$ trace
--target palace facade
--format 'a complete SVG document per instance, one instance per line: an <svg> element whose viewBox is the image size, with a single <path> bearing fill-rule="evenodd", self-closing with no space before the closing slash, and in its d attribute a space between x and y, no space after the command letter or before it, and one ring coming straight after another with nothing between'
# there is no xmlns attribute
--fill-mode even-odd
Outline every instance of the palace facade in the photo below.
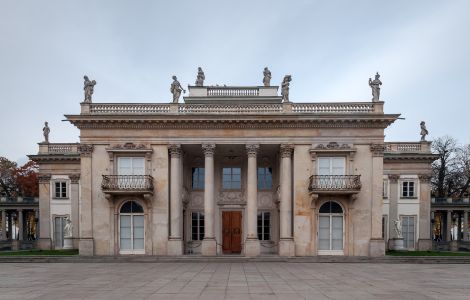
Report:
<svg viewBox="0 0 470 300"><path fill-rule="evenodd" d="M431 154L429 142L384 143L384 129L391 125L400 115L384 113L384 102L301 103L283 102L276 86L228 87L212 86L190 86L183 103L81 103L81 114L66 115L67 120L80 130L80 144L39 143L39 154L29 156L40 164L40 189L39 204L40 222L39 245L41 249L64 248L64 240L69 239L82 255L115 255L136 254L177 256L182 255L201 255L210 256L232 254L251 256L274 254L285 256L344 255L349 256L381 256L389 246L389 241L399 237L393 221L399 220L405 249L431 250L430 209L431 200L430 187L431 162L436 158ZM64 233L67 220L71 220L70 233Z"/></svg>

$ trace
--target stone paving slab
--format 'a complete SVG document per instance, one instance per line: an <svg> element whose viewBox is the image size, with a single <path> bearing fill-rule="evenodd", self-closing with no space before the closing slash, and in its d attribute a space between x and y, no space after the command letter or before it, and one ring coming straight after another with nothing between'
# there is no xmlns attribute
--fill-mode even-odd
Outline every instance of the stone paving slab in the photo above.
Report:
<svg viewBox="0 0 470 300"><path fill-rule="evenodd" d="M277 262L245 262L231 263L221 262L178 263L109 263L105 264L87 263L57 263L53 264L37 263L4 263L0 265L0 299L143 299L329 299L470 299L470 282L468 278L470 271L470 265L462 264L388 264L334 263L312 264Z"/></svg>

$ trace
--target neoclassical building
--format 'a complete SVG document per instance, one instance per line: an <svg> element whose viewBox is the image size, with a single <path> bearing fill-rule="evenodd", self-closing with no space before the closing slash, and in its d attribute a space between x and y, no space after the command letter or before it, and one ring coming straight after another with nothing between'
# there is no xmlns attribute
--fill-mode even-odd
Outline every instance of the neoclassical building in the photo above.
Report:
<svg viewBox="0 0 470 300"><path fill-rule="evenodd" d="M62 248L64 244L64 228L67 218L72 221L71 239L82 255L117 255L134 254L178 256L183 255L235 255L252 256L275 254L282 256L344 255L349 256L382 256L388 247L388 240L398 237L391 220L400 220L406 249L431 249L430 216L430 164L434 158L428 142L384 143L384 130L398 118L399 114L384 114L384 102L295 103L278 96L278 86L190 86L183 103L92 103L90 98L81 104L81 113L66 115L67 120L80 130L80 142L70 144L40 143L38 154L29 156L40 164L40 223L39 246L44 249Z"/></svg>

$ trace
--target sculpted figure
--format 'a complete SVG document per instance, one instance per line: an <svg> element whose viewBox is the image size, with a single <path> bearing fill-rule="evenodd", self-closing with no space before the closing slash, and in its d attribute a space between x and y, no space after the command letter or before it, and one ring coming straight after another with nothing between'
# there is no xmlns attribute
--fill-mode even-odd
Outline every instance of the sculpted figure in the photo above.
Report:
<svg viewBox="0 0 470 300"><path fill-rule="evenodd" d="M283 102L289 102L289 86L292 79L291 80L291 75L285 75L285 76L281 85L281 93Z"/></svg>
<svg viewBox="0 0 470 300"><path fill-rule="evenodd" d="M84 78L84 87L85 97L84 102L92 102L92 95L94 91L94 86L96 85L96 81L94 80L90 81L88 77L88 76L85 75Z"/></svg>
<svg viewBox="0 0 470 300"><path fill-rule="evenodd" d="M66 223L64 227L64 236L67 237L72 237L72 232L73 226L71 221L69 217L68 217L65 219Z"/></svg>
<svg viewBox="0 0 470 300"><path fill-rule="evenodd" d="M427 134L428 136L428 131L427 129L424 121L421 121L420 125L421 129L420 136L421 134L421 141L426 141L425 138Z"/></svg>
<svg viewBox="0 0 470 300"><path fill-rule="evenodd" d="M264 77L263 78L263 82L264 86L270 86L270 81L272 77L271 74L270 70L266 67L265 66L263 73Z"/></svg>
<svg viewBox="0 0 470 300"><path fill-rule="evenodd" d="M372 97L373 95L372 101L375 102L379 101L380 95L380 85L382 85L382 83L379 78L380 78L380 76L378 72L377 72L374 80L371 80L371 78L369 78L369 86L371 87L372 91Z"/></svg>
<svg viewBox="0 0 470 300"><path fill-rule="evenodd" d="M204 85L205 75L201 67L199 67L198 70L197 78L195 84L197 86L202 86Z"/></svg>
<svg viewBox="0 0 470 300"><path fill-rule="evenodd" d="M185 91L180 84L176 76L172 76L173 82L172 82L170 90L173 95L173 103L178 103L181 92L182 90L185 94Z"/></svg>
<svg viewBox="0 0 470 300"><path fill-rule="evenodd" d="M402 229L401 222L398 218L397 220L393 220L394 224L394 229L397 235L397 238L402 238Z"/></svg>
<svg viewBox="0 0 470 300"><path fill-rule="evenodd" d="M45 143L49 143L49 138L50 128L48 126L48 122L45 122L45 126L43 128L43 133L45 141L44 141Z"/></svg>

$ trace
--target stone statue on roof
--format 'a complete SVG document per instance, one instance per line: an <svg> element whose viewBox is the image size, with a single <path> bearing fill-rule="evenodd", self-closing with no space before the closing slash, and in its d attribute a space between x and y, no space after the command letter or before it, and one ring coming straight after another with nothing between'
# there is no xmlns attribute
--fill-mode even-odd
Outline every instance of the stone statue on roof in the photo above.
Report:
<svg viewBox="0 0 470 300"><path fill-rule="evenodd" d="M183 89L176 76L172 76L173 81L171 85L170 90L173 95L173 103L178 103L181 92L182 90L185 94L185 90Z"/></svg>
<svg viewBox="0 0 470 300"><path fill-rule="evenodd" d="M281 93L283 102L289 102L289 87L291 80L292 80L291 75L285 75L285 76L281 85Z"/></svg>
<svg viewBox="0 0 470 300"><path fill-rule="evenodd" d="M373 95L372 101L374 102L378 102L380 97L380 87L382 84L382 83L379 78L380 78L380 76L378 72L377 72L374 80L371 80L371 78L369 78L369 86L371 87L372 91L372 97Z"/></svg>
<svg viewBox="0 0 470 300"><path fill-rule="evenodd" d="M44 141L45 143L49 143L49 137L50 129L48 125L48 122L43 123L45 124L43 128Z"/></svg>
<svg viewBox="0 0 470 300"><path fill-rule="evenodd" d="M198 70L197 78L195 84L197 86L202 86L204 85L205 75L201 67L199 67Z"/></svg>
<svg viewBox="0 0 470 300"><path fill-rule="evenodd" d="M264 77L263 78L263 82L264 86L270 86L270 81L272 77L271 74L270 69L269 71L268 67L265 67L263 73Z"/></svg>
<svg viewBox="0 0 470 300"><path fill-rule="evenodd" d="M92 102L92 95L94 91L94 86L96 85L96 81L94 80L90 81L87 75L85 75L84 78L84 87L85 97L84 102Z"/></svg>
<svg viewBox="0 0 470 300"><path fill-rule="evenodd" d="M426 141L425 137L426 137L427 134L428 136L428 131L427 129L424 121L421 121L420 125L421 131L420 133L421 137L421 141Z"/></svg>

